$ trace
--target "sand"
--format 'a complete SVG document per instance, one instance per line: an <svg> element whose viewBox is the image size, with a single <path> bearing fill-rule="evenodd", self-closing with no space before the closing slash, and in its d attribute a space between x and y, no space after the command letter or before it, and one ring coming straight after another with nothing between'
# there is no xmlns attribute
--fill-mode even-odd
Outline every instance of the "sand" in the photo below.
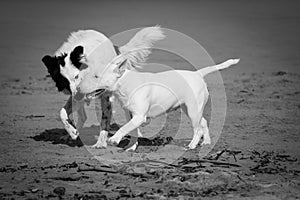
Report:
<svg viewBox="0 0 300 200"><path fill-rule="evenodd" d="M0 199L55 199L59 198L72 199L189 199L293 199L300 198L299 161L300 157L299 134L299 77L299 11L299 1L267 1L191 1L186 3L178 1L151 2L147 1L119 1L107 2L55 1L43 2L33 1L11 1L1 2L0 11L1 34L0 49L1 62L0 73L0 106L1 110L0 127ZM132 28L149 26L156 24L182 32L198 41L217 63L232 57L241 57L241 62L237 67L221 72L227 96L227 112L223 131L217 143L208 155L200 160L198 153L203 147L198 146L195 150L186 152L172 165L168 165L168 159L160 159L161 163L153 162L128 165L125 161L144 159L148 157L158 161L157 155L162 155L166 144L171 157L183 152L171 145L185 146L190 140L179 139L169 140L177 126L180 110L175 111L169 115L168 124L152 143L144 138L136 152L121 152L113 146L105 150L91 150L89 145L93 144L99 128L88 123L79 141L72 141L68 138L59 120L58 111L64 104L68 96L57 92L52 80L46 76L46 69L41 62L42 56L53 52L66 38L70 32L80 29L95 29L110 36ZM184 68L187 63L182 59L156 51L151 57L151 61L162 62L176 68ZM142 129L146 134L160 126L158 121ZM187 135L191 135L191 128L189 122L184 119L183 130ZM122 162L113 162L117 158L123 158ZM209 115L209 104L205 114ZM85 168L92 171L80 171Z"/></svg>

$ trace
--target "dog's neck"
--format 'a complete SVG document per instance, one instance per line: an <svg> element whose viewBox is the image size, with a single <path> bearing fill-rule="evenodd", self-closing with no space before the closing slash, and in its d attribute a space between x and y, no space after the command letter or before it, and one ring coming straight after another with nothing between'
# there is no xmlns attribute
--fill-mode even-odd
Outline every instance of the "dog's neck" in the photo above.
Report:
<svg viewBox="0 0 300 200"><path fill-rule="evenodd" d="M126 82L126 77L129 72L130 74L130 71L126 69L123 73L117 80L114 84L110 89L111 91L116 92L121 88L124 81Z"/></svg>
<svg viewBox="0 0 300 200"><path fill-rule="evenodd" d="M121 76L113 86L111 89L112 92L117 95L120 101L122 102L123 106L126 106L127 103L129 99L128 99L137 88L140 85L142 85L143 81L140 77L138 72L126 69L122 76Z"/></svg>

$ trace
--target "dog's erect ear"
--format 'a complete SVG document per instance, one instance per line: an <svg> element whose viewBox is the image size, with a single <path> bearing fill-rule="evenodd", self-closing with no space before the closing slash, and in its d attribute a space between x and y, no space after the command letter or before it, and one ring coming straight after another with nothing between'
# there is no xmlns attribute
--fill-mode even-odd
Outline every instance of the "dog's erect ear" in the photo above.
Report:
<svg viewBox="0 0 300 200"><path fill-rule="evenodd" d="M84 48L81 46L77 46L77 48L76 46L70 54L70 59L72 63L76 68L80 69L82 66L81 60L84 56L83 51L84 53Z"/></svg>

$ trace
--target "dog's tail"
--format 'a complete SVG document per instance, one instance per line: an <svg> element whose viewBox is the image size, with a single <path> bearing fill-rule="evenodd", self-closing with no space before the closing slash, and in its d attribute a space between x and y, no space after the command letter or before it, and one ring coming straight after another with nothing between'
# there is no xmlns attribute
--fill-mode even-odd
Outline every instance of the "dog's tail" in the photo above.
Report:
<svg viewBox="0 0 300 200"><path fill-rule="evenodd" d="M203 68L197 71L202 77L206 76L206 75L211 73L217 71L224 69L236 64L241 60L239 59L230 59L220 64L216 65Z"/></svg>
<svg viewBox="0 0 300 200"><path fill-rule="evenodd" d="M135 34L133 38L125 45L120 47L120 52L127 57L127 61L131 62L130 63L130 64L137 65L146 61L147 58L151 52L151 47L153 47L154 42L161 40L165 38L165 36L162 30L159 26L152 26L154 27L150 27L144 28Z"/></svg>

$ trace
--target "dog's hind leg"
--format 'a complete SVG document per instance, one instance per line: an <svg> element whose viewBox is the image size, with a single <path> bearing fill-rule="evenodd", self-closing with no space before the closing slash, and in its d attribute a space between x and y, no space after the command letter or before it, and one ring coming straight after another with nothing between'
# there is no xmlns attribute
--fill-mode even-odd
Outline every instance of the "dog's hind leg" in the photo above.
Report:
<svg viewBox="0 0 300 200"><path fill-rule="evenodd" d="M210 145L211 143L211 139L209 134L209 130L207 125L207 121L203 116L200 123L200 124L203 130L203 140L201 144L202 145Z"/></svg>
<svg viewBox="0 0 300 200"><path fill-rule="evenodd" d="M197 118L196 113L190 109L190 111L188 111L188 106L187 108L186 104L181 105L181 107L184 112L189 118L192 122L193 128L193 137L191 141L188 146L189 149L195 149L200 140L203 133L202 132L201 128L199 126L198 120L196 120ZM193 113L195 114L192 114Z"/></svg>
<svg viewBox="0 0 300 200"><path fill-rule="evenodd" d="M191 149L197 148L196 147L198 144L203 134L203 129L200 127L198 126L193 128L194 133L193 138L189 145L187 146Z"/></svg>
<svg viewBox="0 0 300 200"><path fill-rule="evenodd" d="M203 145L210 144L211 142L210 135L209 137L209 132L206 119L203 116L203 114L204 108L207 102L209 94L206 85L204 84L205 87L201 88L198 89L198 91L194 91L193 95L194 93L195 98L191 98L187 99L186 105L189 118L191 119L194 130L194 135L192 140L189 145L189 148L193 149L197 146L202 136L203 136L203 142L200 144Z"/></svg>
<svg viewBox="0 0 300 200"><path fill-rule="evenodd" d="M195 149L198 144L201 138L204 134L206 134L206 142L208 142L207 134L204 132L206 131L205 126L207 129L207 124L205 119L202 117L204 108L206 102L200 95L198 100L191 98L185 103L186 107L184 110L190 119L192 123L193 129L194 134L192 139L188 146L191 149Z"/></svg>
<svg viewBox="0 0 300 200"><path fill-rule="evenodd" d="M207 145L211 144L211 139L210 137L208 128L206 119L203 117L202 116L200 122L196 119L197 120L192 120L194 131L194 135L192 140L188 146L190 149L194 149L198 144L202 136L203 136L203 140L201 144L202 145Z"/></svg>

